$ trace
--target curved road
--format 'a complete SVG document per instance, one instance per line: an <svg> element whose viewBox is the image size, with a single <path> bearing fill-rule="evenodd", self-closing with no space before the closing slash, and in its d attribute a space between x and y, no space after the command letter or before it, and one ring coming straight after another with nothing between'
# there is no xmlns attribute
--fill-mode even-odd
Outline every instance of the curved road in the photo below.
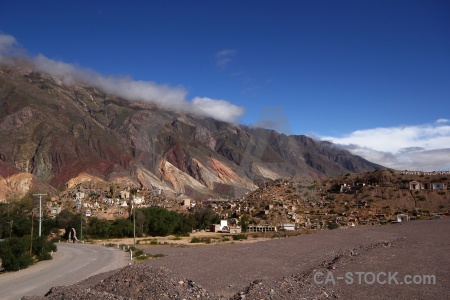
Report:
<svg viewBox="0 0 450 300"><path fill-rule="evenodd" d="M58 251L53 254L53 260L41 262L26 269L17 272L0 275L0 299L19 299L24 296L29 295L38 295L43 296L50 288L55 286L70 285L94 275L100 273L122 267L129 263L128 253L112 248L95 245L66 243L57 243Z"/></svg>

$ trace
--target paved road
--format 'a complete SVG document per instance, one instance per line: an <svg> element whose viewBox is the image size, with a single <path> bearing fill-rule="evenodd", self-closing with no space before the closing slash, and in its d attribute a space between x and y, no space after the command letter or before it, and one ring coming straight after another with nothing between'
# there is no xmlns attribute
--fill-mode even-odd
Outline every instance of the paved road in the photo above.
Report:
<svg viewBox="0 0 450 300"><path fill-rule="evenodd" d="M4 300L11 299L19 299L24 296L29 295L43 295L53 286L69 285L77 282L96 274L119 268L128 264L127 257L127 253L116 249L96 245L57 243L58 251L54 253L52 261L39 262L39 263L26 269L13 273L0 275L0 298Z"/></svg>

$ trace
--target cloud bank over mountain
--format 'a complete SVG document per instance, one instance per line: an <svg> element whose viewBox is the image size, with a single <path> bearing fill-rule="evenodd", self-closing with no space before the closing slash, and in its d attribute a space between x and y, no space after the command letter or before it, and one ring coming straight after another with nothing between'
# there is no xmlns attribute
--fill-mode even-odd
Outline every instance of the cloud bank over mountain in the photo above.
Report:
<svg viewBox="0 0 450 300"><path fill-rule="evenodd" d="M450 170L450 120L442 118L431 124L369 129L355 131L345 136L339 137L322 136L320 139L329 141L342 147L350 151L354 154L359 155L370 161L381 164L385 166L399 170L421 170L425 171L442 170Z"/></svg>
<svg viewBox="0 0 450 300"><path fill-rule="evenodd" d="M77 65L55 60L41 54L31 57L13 36L0 33L0 63L14 64L16 58L26 60L33 64L36 70L50 74L62 84L70 85L80 81L85 82L90 85L132 101L145 101L154 103L164 109L185 111L214 118L223 121L235 123L244 114L245 109L226 100L215 99L204 96L196 96L188 101L188 92L184 87L160 84L150 81L135 80L129 77L106 76L90 69L81 67ZM383 127L353 131L349 134L340 136L328 136L314 135L315 139L326 140L350 151L354 154L359 155L370 161L392 168L402 170L406 169L430 171L450 169L450 121L447 115L430 124L390 127ZM269 111L272 117L267 120L263 115L262 120L254 125L274 129L287 134L291 134L289 126L279 127L280 120L273 120L274 109ZM227 49L215 53L217 67L224 68L231 63L237 52L233 50Z"/></svg>
<svg viewBox="0 0 450 300"><path fill-rule="evenodd" d="M41 54L33 57L26 55L26 52L12 35L0 34L0 62L14 64L14 58L24 59L32 63L37 70L52 75L63 84L70 85L82 81L92 86L97 87L109 93L117 95L131 101L145 101L154 103L160 107L165 109L185 111L210 117L227 122L237 122L238 118L244 114L244 108L233 104L225 100L219 100L206 97L194 97L191 101L187 100L188 91L182 87L176 87L155 83L156 82L134 80L129 77L123 77L107 76L98 73L92 70L68 63L51 59Z"/></svg>

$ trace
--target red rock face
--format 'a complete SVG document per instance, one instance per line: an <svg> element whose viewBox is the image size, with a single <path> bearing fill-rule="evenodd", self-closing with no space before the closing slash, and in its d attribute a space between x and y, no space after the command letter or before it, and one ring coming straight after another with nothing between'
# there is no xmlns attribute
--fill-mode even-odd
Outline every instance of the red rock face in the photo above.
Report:
<svg viewBox="0 0 450 300"><path fill-rule="evenodd" d="M252 128L230 124L209 118L190 115L185 113L164 111L149 103L130 102L82 84L65 86L54 81L50 76L30 71L19 72L9 67L0 66L0 162L0 172L2 176L10 171L30 173L43 182L62 189L70 179L76 178L80 173L90 174L106 181L127 178L136 185L159 186L176 191L206 194L225 193L236 194L255 189L258 180L297 176L321 177L351 172L361 172L375 170L381 167L345 152L303 136L286 136L271 130Z"/></svg>

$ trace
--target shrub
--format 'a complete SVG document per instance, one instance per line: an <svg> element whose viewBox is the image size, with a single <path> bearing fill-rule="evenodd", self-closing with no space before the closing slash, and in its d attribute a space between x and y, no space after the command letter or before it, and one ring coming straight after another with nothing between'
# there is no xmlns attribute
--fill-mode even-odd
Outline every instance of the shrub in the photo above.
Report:
<svg viewBox="0 0 450 300"><path fill-rule="evenodd" d="M0 243L0 257L2 260L2 264L6 271L15 271L26 268L32 263L32 259L29 253L29 241L27 244L28 236L27 240L24 238L11 237Z"/></svg>
<svg viewBox="0 0 450 300"><path fill-rule="evenodd" d="M205 243L210 244L211 242L211 238L209 237L203 237L201 238L197 237L193 237L190 242L191 243Z"/></svg>
<svg viewBox="0 0 450 300"><path fill-rule="evenodd" d="M331 229L336 229L340 227L339 224L335 223L329 223L328 225L328 229L333 230Z"/></svg>
<svg viewBox="0 0 450 300"><path fill-rule="evenodd" d="M56 245L46 240L45 237L37 237L33 238L32 255L30 255L30 236L24 236L22 237L13 237L5 239L4 241L0 243L0 257L2 260L2 265L6 271L15 271L26 268L33 263L33 257L37 258L37 260L48 260L52 258L49 252L57 250Z"/></svg>
<svg viewBox="0 0 450 300"><path fill-rule="evenodd" d="M190 242L191 243L200 243L200 238L196 237L193 237Z"/></svg>
<svg viewBox="0 0 450 300"><path fill-rule="evenodd" d="M46 253L42 253L38 256L38 260L40 261L47 260L51 260L52 258L51 254L47 252Z"/></svg>
<svg viewBox="0 0 450 300"><path fill-rule="evenodd" d="M164 257L164 254L155 254L153 255L149 255L153 258L157 258Z"/></svg>
<svg viewBox="0 0 450 300"><path fill-rule="evenodd" d="M236 234L238 235L234 235L232 236L233 240L242 240L247 239L247 236L244 234Z"/></svg>

